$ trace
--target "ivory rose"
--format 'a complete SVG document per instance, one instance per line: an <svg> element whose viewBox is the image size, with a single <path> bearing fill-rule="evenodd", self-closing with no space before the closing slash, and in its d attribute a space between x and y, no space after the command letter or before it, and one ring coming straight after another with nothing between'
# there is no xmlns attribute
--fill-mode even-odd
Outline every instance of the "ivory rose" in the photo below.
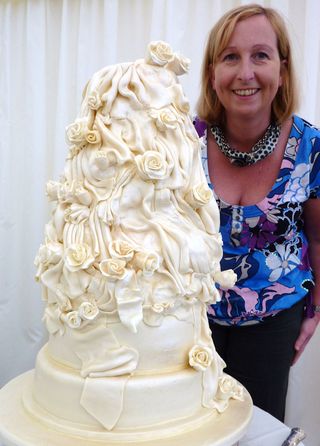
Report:
<svg viewBox="0 0 320 446"><path fill-rule="evenodd" d="M162 313L168 310L173 308L174 307L174 303L168 302L165 302L161 303L154 303L151 308L152 308L153 311L157 313Z"/></svg>
<svg viewBox="0 0 320 446"><path fill-rule="evenodd" d="M120 259L114 258L113 259L109 259L103 260L100 264L100 270L103 275L109 278L109 280L119 280L124 278L127 272L127 271L125 267L126 265L126 261Z"/></svg>
<svg viewBox="0 0 320 446"><path fill-rule="evenodd" d="M135 269L142 270L143 274L146 276L150 276L159 268L160 264L160 259L158 255L158 254L151 252L139 252L134 255L133 262L132 262Z"/></svg>
<svg viewBox="0 0 320 446"><path fill-rule="evenodd" d="M230 398L238 399L239 400L243 400L243 386L240 385L235 379L228 375L223 375L223 376L219 378L218 387L218 391L216 397L217 399L222 400L227 400Z"/></svg>
<svg viewBox="0 0 320 446"><path fill-rule="evenodd" d="M109 243L109 249L110 255L114 258L122 259L122 260L126 261L130 261L133 257L134 253L134 249L128 242L121 240L113 240L113 241Z"/></svg>
<svg viewBox="0 0 320 446"><path fill-rule="evenodd" d="M62 314L61 317L62 320L71 328L79 328L81 324L81 319L77 311L70 311L70 312Z"/></svg>
<svg viewBox="0 0 320 446"><path fill-rule="evenodd" d="M58 199L58 193L60 185L60 183L55 181L48 181L46 185L46 193L49 198L49 199L53 201Z"/></svg>
<svg viewBox="0 0 320 446"><path fill-rule="evenodd" d="M212 197L212 192L209 188L206 183L200 183L192 188L186 195L186 200L190 205L196 209L209 203Z"/></svg>
<svg viewBox="0 0 320 446"><path fill-rule="evenodd" d="M87 302L82 302L80 306L79 305L78 313L81 319L86 320L92 321L93 320L98 316L99 312L99 310L97 306L90 302L85 301Z"/></svg>
<svg viewBox="0 0 320 446"><path fill-rule="evenodd" d="M99 132L96 130L88 130L85 136L86 141L90 144L100 144L101 140L101 136Z"/></svg>
<svg viewBox="0 0 320 446"><path fill-rule="evenodd" d="M136 155L135 159L138 171L138 172L142 179L147 180L162 180L168 177L169 173L168 165L162 154L156 151L151 150L146 152L142 155Z"/></svg>
<svg viewBox="0 0 320 446"><path fill-rule="evenodd" d="M195 345L189 352L189 363L195 370L204 372L211 364L213 359L212 349L208 347L200 345Z"/></svg>
<svg viewBox="0 0 320 446"><path fill-rule="evenodd" d="M172 70L177 76L184 74L188 72L190 64L190 59L175 53L173 58L168 64L167 68Z"/></svg>
<svg viewBox="0 0 320 446"><path fill-rule="evenodd" d="M176 116L170 109L166 108L167 109L157 110L152 110L150 113L151 117L155 118L155 123L158 129L163 132L167 130L168 129L175 129L177 125L177 118Z"/></svg>
<svg viewBox="0 0 320 446"><path fill-rule="evenodd" d="M93 91L89 96L87 101L88 105L89 108L93 110L98 110L101 106L102 104L101 99L97 91Z"/></svg>
<svg viewBox="0 0 320 446"><path fill-rule="evenodd" d="M56 265L61 259L62 257L62 244L57 242L50 241L45 244L46 245L41 244L36 258L35 261L37 266L41 263L47 266L50 264Z"/></svg>
<svg viewBox="0 0 320 446"><path fill-rule="evenodd" d="M174 54L171 48L166 42L160 41L153 41L148 45L148 49L146 57L146 62L149 63L160 66L163 66L173 59L174 55Z"/></svg>
<svg viewBox="0 0 320 446"><path fill-rule="evenodd" d="M66 129L66 135L67 143L71 145L76 144L74 145L78 145L84 143L86 138L86 135L88 131L87 123L87 119L85 118L79 118L73 123L69 125Z"/></svg>
<svg viewBox="0 0 320 446"><path fill-rule="evenodd" d="M94 258L91 249L87 244L83 243L81 244L72 244L66 249L65 254L65 264L68 269L73 272L77 271L81 269L87 269L94 262Z"/></svg>
<svg viewBox="0 0 320 446"><path fill-rule="evenodd" d="M218 271L214 273L214 278L213 276L214 281L218 283L222 289L228 289L233 287L234 286L237 279L237 275L235 274L233 270L229 269L230 270L222 271Z"/></svg>

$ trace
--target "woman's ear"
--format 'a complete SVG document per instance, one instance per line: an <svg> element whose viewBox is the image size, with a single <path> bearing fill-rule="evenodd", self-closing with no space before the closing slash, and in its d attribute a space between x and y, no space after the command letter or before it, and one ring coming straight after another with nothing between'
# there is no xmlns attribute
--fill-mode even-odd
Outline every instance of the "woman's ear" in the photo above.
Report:
<svg viewBox="0 0 320 446"><path fill-rule="evenodd" d="M211 84L213 90L215 90L215 80L214 69L213 64L210 64L208 68L209 70L209 76Z"/></svg>
<svg viewBox="0 0 320 446"><path fill-rule="evenodd" d="M287 72L287 59L282 59L280 63L280 70L279 83L279 87L283 85L283 79Z"/></svg>

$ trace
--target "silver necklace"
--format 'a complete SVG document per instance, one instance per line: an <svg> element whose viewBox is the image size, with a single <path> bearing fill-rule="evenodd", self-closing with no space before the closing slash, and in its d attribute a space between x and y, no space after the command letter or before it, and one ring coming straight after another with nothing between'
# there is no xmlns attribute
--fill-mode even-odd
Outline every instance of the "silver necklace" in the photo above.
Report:
<svg viewBox="0 0 320 446"><path fill-rule="evenodd" d="M265 158L273 152L278 142L281 126L271 122L262 138L252 147L250 152L241 152L230 147L221 128L213 124L210 128L211 132L215 139L217 145L223 154L228 158L231 163L241 167L251 165Z"/></svg>

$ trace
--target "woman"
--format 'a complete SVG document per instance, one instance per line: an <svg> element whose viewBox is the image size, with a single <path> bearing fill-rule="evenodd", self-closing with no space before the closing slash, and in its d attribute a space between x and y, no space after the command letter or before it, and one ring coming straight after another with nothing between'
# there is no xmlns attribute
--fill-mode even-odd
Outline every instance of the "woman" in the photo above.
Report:
<svg viewBox="0 0 320 446"><path fill-rule="evenodd" d="M202 87L195 126L203 141L203 163L209 184L213 190L220 209L221 229L224 245L222 270L232 268L238 276L236 286L228 290L221 290L221 300L209 309L209 321L217 350L227 364L226 372L238 379L250 392L255 404L280 419L284 419L285 404L290 366L298 359L315 330L320 319L320 200L320 143L320 131L293 114L297 101L289 38L284 22L275 10L257 5L245 5L229 11L219 20L210 33L203 62Z"/></svg>

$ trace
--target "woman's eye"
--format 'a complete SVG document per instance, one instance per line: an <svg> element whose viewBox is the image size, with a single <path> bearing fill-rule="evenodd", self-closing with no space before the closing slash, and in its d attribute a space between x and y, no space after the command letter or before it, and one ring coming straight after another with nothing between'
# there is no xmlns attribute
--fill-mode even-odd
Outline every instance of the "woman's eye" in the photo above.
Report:
<svg viewBox="0 0 320 446"><path fill-rule="evenodd" d="M257 60L262 60L269 59L269 58L268 54L262 51L258 52L254 54L254 58Z"/></svg>
<svg viewBox="0 0 320 446"><path fill-rule="evenodd" d="M238 56L234 53L230 53L223 56L223 61L233 61L237 60Z"/></svg>

